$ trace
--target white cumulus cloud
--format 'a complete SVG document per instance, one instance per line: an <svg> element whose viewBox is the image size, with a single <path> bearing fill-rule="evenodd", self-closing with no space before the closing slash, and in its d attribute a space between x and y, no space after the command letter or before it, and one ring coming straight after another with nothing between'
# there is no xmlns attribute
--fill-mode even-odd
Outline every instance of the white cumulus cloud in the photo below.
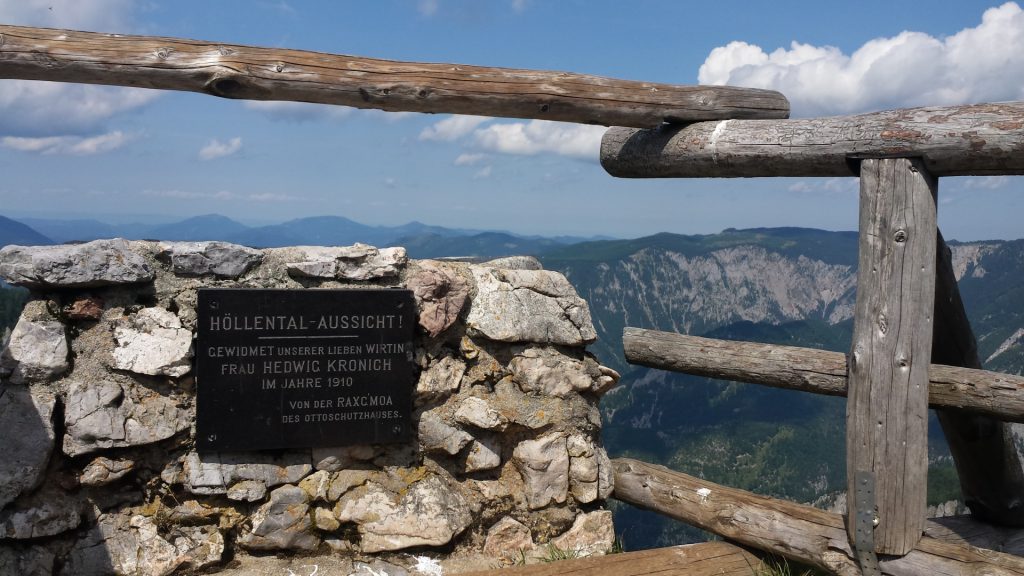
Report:
<svg viewBox="0 0 1024 576"><path fill-rule="evenodd" d="M22 137L67 136L73 135L82 136L104 130L105 123L116 115L138 109L158 97L158 91L129 88L96 86L17 80L0 81L0 134ZM0 22L13 25L23 25L110 32L129 32L133 30L134 15L137 4L134 0L15 0L0 2Z"/></svg>
<svg viewBox="0 0 1024 576"><path fill-rule="evenodd" d="M469 166L480 163L485 158L485 154L475 153L461 153L454 161L454 166Z"/></svg>
<svg viewBox="0 0 1024 576"><path fill-rule="evenodd" d="M216 139L212 140L199 151L199 158L206 161L226 157L237 153L242 147L242 139L238 136L226 142L222 142Z"/></svg>
<svg viewBox="0 0 1024 576"><path fill-rule="evenodd" d="M91 137L65 136L35 137L18 137L8 136L0 138L0 146L23 152L45 154L59 154L83 156L93 155L111 151L121 147L133 138L120 131L114 131Z"/></svg>
<svg viewBox="0 0 1024 576"><path fill-rule="evenodd" d="M446 141L454 141L469 134L481 124L492 119L488 117L461 115L453 115L422 130L419 136L419 140Z"/></svg>
<svg viewBox="0 0 1024 576"><path fill-rule="evenodd" d="M1024 32L1024 12L1016 2L1009 2L985 11L980 24L942 39L918 32L906 31L895 36L872 39L848 56L836 47L804 44L794 41L788 48L778 48L769 53L759 46L739 41L713 49L700 69L698 78L701 84L722 84L773 89L782 92L791 101L794 117L858 112L908 106L953 104L1024 99Z"/></svg>
<svg viewBox="0 0 1024 576"><path fill-rule="evenodd" d="M473 137L476 144L483 149L500 153L518 155L534 155L542 153L549 153L576 158L598 161L601 138L607 128L599 126L582 125L541 120L532 120L528 122L521 122L493 124L475 131Z"/></svg>

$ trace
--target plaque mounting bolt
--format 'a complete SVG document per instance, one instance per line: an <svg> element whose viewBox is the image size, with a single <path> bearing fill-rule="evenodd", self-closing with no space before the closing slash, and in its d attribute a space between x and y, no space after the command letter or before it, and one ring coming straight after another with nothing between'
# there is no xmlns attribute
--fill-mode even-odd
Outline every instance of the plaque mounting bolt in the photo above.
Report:
<svg viewBox="0 0 1024 576"><path fill-rule="evenodd" d="M215 310L219 308L219 302L217 301L211 301L209 306L210 306L211 309Z"/></svg>

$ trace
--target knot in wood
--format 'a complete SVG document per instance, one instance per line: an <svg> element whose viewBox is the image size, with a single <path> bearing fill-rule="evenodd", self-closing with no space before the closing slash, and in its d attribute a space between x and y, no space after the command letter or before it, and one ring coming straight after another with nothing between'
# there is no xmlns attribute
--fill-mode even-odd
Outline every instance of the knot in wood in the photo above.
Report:
<svg viewBox="0 0 1024 576"><path fill-rule="evenodd" d="M894 241L898 243L903 243L907 241L908 235L906 231L902 229L897 229L894 234Z"/></svg>
<svg viewBox="0 0 1024 576"><path fill-rule="evenodd" d="M209 85L210 91L214 95L227 98L236 98L243 87L239 81L229 78L223 78L214 81Z"/></svg>
<svg viewBox="0 0 1024 576"><path fill-rule="evenodd" d="M154 54L161 60L166 60L174 51L174 49L169 47L160 47Z"/></svg>
<svg viewBox="0 0 1024 576"><path fill-rule="evenodd" d="M879 314L877 321L878 329L881 334L884 335L888 332L888 324L887 317L883 314Z"/></svg>
<svg viewBox="0 0 1024 576"><path fill-rule="evenodd" d="M285 69L285 65L282 63L277 63L275 66L275 71L279 73L284 71L283 70Z"/></svg>

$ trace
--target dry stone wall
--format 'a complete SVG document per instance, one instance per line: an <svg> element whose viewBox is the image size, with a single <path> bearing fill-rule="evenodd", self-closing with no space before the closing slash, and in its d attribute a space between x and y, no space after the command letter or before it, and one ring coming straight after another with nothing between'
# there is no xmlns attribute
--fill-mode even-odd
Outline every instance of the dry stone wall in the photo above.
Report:
<svg viewBox="0 0 1024 576"><path fill-rule="evenodd" d="M479 264L408 260L403 248L304 247L258 250L218 242L172 243L111 240L51 247L7 247L0 251L0 278L31 289L31 297L0 358L0 574L99 574L160 575L192 569L214 570L234 560L260 554L329 554L350 559L353 566L390 566L411 572L458 558L478 558L487 566L544 556L546 545L585 554L602 554L612 546L611 515L602 506L612 489L612 469L600 441L599 397L619 379L584 350L596 337L587 306L561 274L542 270L537 260L519 257ZM418 380L410 384L417 430L410 443L231 453L200 453L194 450L195 380L192 364L198 289L204 287L284 288L288 289L406 287L415 294L419 326L414 344Z"/></svg>

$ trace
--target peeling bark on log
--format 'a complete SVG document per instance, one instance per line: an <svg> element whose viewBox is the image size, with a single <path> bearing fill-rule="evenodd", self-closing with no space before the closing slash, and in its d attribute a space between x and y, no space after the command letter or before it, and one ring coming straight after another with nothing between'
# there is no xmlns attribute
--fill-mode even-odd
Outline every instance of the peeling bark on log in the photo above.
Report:
<svg viewBox="0 0 1024 576"><path fill-rule="evenodd" d="M649 576L655 574L662 576L757 576L761 561L756 556L737 546L724 542L709 542L695 544L553 562L470 573L461 576Z"/></svg>
<svg viewBox="0 0 1024 576"><path fill-rule="evenodd" d="M665 122L688 122L721 118L787 118L789 102L776 91L718 86L684 86L628 81L571 73L429 63L410 63L295 50L241 46L170 38L118 35L0 25L0 78L103 84L198 92L233 99L300 101L393 111L464 114L552 120L604 125L653 127Z"/></svg>
<svg viewBox="0 0 1024 576"><path fill-rule="evenodd" d="M847 392L847 358L843 353L798 347L712 339L636 328L625 328L623 338L626 361L633 364L712 378L737 381L836 396L845 396ZM933 364L929 368L929 405L934 408L962 409L983 414L1001 420L1024 422L1024 377L981 370Z"/></svg>
<svg viewBox="0 0 1024 576"><path fill-rule="evenodd" d="M1012 425L989 417L948 410L937 410L937 414L956 466L964 500L974 516L989 522L1011 526L1024 526L1024 464L1013 435ZM952 266L951 252L939 233L937 248L935 318L932 355L932 362L975 368L979 368L981 363L977 353L976 342L961 299Z"/></svg>
<svg viewBox="0 0 1024 576"><path fill-rule="evenodd" d="M932 176L1024 174L1024 102L916 108L840 117L786 120L728 120L642 130L615 127L607 131L602 141L601 162L610 175L627 178L705 177L832 176L855 176L859 174L859 160L867 158L921 157Z"/></svg>
<svg viewBox="0 0 1024 576"><path fill-rule="evenodd" d="M612 461L616 472L614 497L625 502L660 513L745 545L771 552L845 576L860 576L861 572L850 550L842 516L807 506L757 495L741 490L718 485L662 467L630 459L617 459ZM952 537L949 529L938 529L942 539L925 536L909 554L901 557L879 556L881 572L894 576L968 576L1024 575L1024 558L976 547ZM936 530L928 523L926 533Z"/></svg>

